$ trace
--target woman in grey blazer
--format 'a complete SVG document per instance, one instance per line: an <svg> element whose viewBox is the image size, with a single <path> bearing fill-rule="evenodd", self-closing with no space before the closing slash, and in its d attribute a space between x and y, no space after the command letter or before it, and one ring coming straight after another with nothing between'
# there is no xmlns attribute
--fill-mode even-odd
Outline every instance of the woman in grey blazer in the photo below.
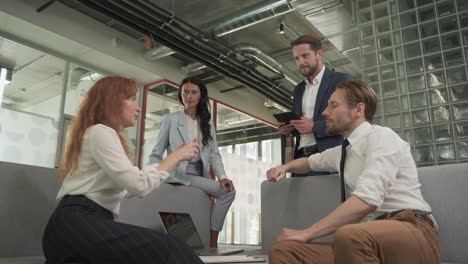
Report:
<svg viewBox="0 0 468 264"><path fill-rule="evenodd" d="M167 149L167 156L184 144L189 144L193 142L198 142L201 147L199 155L190 161L182 161L170 175L167 179L165 183L181 184L194 186L199 188L212 197L216 198L216 202L211 212L211 247L217 247L218 234L222 229L225 217L235 197L235 192L233 183L226 177L221 157L216 140L216 132L211 119L211 115L208 108L209 102L206 85L199 79L194 77L187 77L181 83L179 89L179 100L184 106L184 110L179 112L171 113L165 115L160 125L160 130L153 150L149 158L149 164L156 163L163 159L163 154ZM211 179L209 171L210 166L213 170L219 181Z"/></svg>

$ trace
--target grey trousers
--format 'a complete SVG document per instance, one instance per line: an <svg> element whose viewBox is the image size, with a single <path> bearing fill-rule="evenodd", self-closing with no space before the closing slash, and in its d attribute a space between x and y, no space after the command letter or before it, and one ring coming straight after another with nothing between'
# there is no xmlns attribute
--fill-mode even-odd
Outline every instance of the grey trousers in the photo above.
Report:
<svg viewBox="0 0 468 264"><path fill-rule="evenodd" d="M216 198L216 202L214 206L211 211L211 231L221 231L223 226L226 215L231 205L234 200L236 192L235 191L229 192L225 192L221 186L220 182L215 180L210 179L206 177L200 176L195 176L191 175L191 186L199 188L212 197Z"/></svg>

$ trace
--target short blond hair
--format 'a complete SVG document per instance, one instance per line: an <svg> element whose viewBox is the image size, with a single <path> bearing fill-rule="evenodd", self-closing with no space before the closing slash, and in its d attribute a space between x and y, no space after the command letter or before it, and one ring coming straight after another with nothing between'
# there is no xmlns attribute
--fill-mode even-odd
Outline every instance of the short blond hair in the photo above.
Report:
<svg viewBox="0 0 468 264"><path fill-rule="evenodd" d="M376 111L378 100L377 96L373 88L367 83L360 80L347 80L339 83L336 89L341 89L345 90L345 99L350 106L355 106L359 103L364 103L365 107L365 117L367 121L372 122L374 115Z"/></svg>

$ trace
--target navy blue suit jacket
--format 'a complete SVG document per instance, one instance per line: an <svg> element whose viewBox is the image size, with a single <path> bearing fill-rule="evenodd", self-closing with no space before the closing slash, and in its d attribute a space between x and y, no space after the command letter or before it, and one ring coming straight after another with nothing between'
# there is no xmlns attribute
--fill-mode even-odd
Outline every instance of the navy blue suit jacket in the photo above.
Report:
<svg viewBox="0 0 468 264"><path fill-rule="evenodd" d="M353 78L350 74L332 71L327 68L326 67L319 87L316 99L314 111L314 115L312 119L314 122L314 135L318 145L319 152L323 152L325 150L342 144L343 140L343 137L339 135L333 136L325 136L326 120L322 114L328 105L328 101L331 95L335 90L339 82L346 80L352 80ZM302 109L302 101L306 83L303 81L295 87L293 94L293 110L298 116L303 116ZM297 152L300 142L300 135L296 137L295 154L296 159L298 156Z"/></svg>

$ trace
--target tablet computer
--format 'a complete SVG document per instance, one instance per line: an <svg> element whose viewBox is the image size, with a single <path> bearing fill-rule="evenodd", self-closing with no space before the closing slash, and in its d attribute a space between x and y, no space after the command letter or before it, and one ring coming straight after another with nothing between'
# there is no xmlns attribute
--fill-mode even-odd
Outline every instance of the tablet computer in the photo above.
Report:
<svg viewBox="0 0 468 264"><path fill-rule="evenodd" d="M280 122L285 122L283 123L289 124L289 121L292 120L300 120L301 118L294 112L283 112L281 113L273 114L276 119Z"/></svg>
<svg viewBox="0 0 468 264"><path fill-rule="evenodd" d="M290 122L290 120L300 120L301 118L294 112L285 112L281 113L273 114L276 119L280 122L285 122L283 123L289 124ZM295 128L291 133L292 135L296 136L300 134Z"/></svg>

